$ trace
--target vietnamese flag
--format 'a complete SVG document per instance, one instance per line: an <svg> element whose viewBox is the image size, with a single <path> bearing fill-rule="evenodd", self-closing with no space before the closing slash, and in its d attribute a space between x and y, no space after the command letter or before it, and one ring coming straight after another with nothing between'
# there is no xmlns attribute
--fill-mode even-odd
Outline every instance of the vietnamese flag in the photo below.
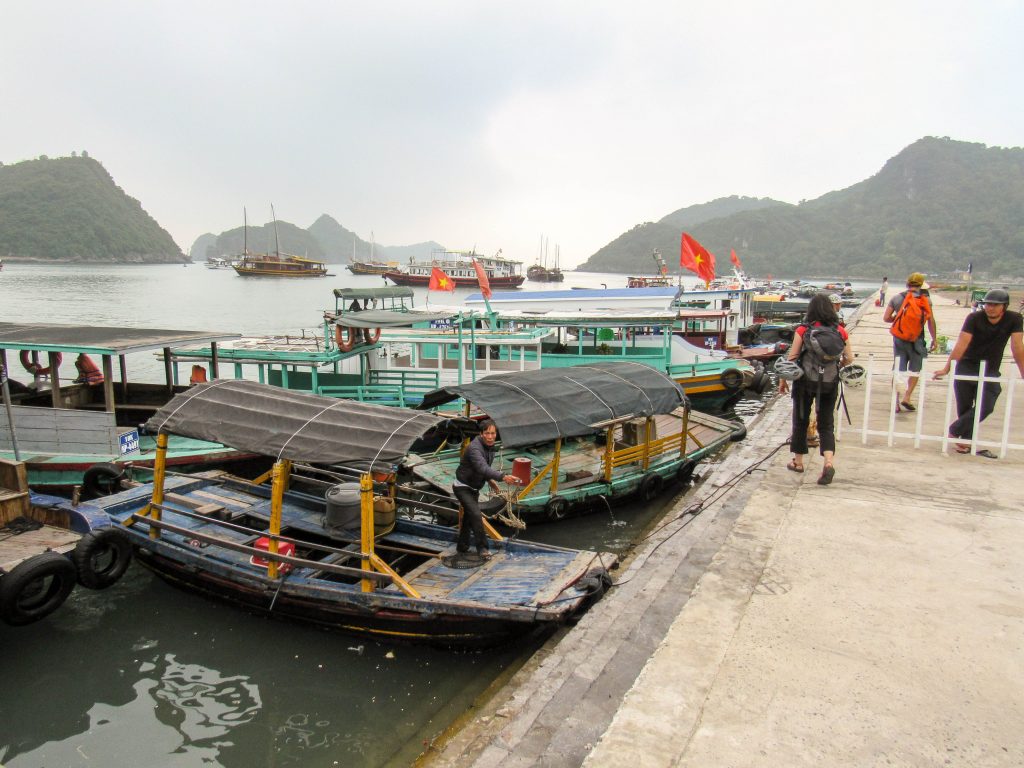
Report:
<svg viewBox="0 0 1024 768"><path fill-rule="evenodd" d="M697 274L706 284L715 278L715 257L687 233L682 233L680 265L685 268Z"/></svg>
<svg viewBox="0 0 1024 768"><path fill-rule="evenodd" d="M446 291L451 292L455 290L455 282L442 270L436 266L432 268L430 280L428 286L428 291Z"/></svg>
<svg viewBox="0 0 1024 768"><path fill-rule="evenodd" d="M734 249L731 250L730 259L731 263L738 269L742 270L742 266L740 261L736 254Z"/></svg>
<svg viewBox="0 0 1024 768"><path fill-rule="evenodd" d="M492 295L487 274L483 267L475 259L471 260L476 273L478 282L484 299L490 299Z"/></svg>

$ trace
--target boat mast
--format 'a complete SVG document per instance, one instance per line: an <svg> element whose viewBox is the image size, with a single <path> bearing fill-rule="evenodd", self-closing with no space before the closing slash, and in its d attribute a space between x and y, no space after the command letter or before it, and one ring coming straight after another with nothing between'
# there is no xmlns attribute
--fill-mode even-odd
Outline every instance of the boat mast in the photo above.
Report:
<svg viewBox="0 0 1024 768"><path fill-rule="evenodd" d="M275 234L276 254L279 261L280 258L280 250L279 237L275 211L274 210L273 204L271 204L272 216L274 227Z"/></svg>
<svg viewBox="0 0 1024 768"><path fill-rule="evenodd" d="M248 255L247 240L247 212L245 207L243 207L243 256Z"/></svg>

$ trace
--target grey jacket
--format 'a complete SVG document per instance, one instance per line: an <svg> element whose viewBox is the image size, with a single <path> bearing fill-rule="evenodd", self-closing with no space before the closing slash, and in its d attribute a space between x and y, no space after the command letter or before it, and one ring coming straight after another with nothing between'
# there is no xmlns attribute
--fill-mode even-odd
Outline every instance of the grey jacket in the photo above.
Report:
<svg viewBox="0 0 1024 768"><path fill-rule="evenodd" d="M480 490L489 479L497 481L503 478L504 474L490 466L494 459L496 451L493 447L487 447L481 437L477 436L471 441L461 459L459 466L456 471L456 478L459 482L476 490Z"/></svg>

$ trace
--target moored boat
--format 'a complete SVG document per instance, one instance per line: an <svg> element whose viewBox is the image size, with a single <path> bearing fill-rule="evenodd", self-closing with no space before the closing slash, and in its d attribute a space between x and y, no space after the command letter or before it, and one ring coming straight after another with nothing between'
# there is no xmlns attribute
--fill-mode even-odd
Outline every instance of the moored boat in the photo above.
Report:
<svg viewBox="0 0 1024 768"><path fill-rule="evenodd" d="M350 402L287 391L254 382L220 380L178 396L147 423L163 446L169 433L218 440L242 450L262 450L275 459L272 487L257 486L219 473L168 477L159 461L155 481L96 500L133 542L141 563L172 584L278 619L306 622L380 639L428 642L448 646L488 646L537 629L562 624L583 611L603 591L614 556L506 539L492 531L491 559L471 562L457 555L455 529L395 516L394 483L376 496L370 473L362 472L359 483L332 483L330 465L387 466L402 459L417 440L443 420L434 414Z"/></svg>
<svg viewBox="0 0 1024 768"><path fill-rule="evenodd" d="M484 270L491 288L518 288L526 279L521 273L522 262L500 257L501 250L494 256L489 257L472 252L438 250L432 253L429 261L418 262L411 259L408 265L387 271L384 276L397 285L428 287L435 267L440 269L452 280L456 287L479 287L479 281L473 263L474 259Z"/></svg>
<svg viewBox="0 0 1024 768"><path fill-rule="evenodd" d="M245 277L283 277L298 278L325 277L327 273L326 263L290 254L245 254L233 267L237 275Z"/></svg>
<svg viewBox="0 0 1024 768"><path fill-rule="evenodd" d="M489 377L472 384L442 388L426 395L420 408L434 407L460 399L494 421L499 429L501 470L519 476L524 486L493 495L484 505L517 527L519 522L557 520L579 511L634 495L650 503L674 482L687 484L700 460L745 435L744 425L692 411L682 386L667 376L642 363L612 361L564 368L511 373ZM425 452L410 456L405 463L416 477L442 492L450 492L460 460L459 442L473 434L475 422L465 419L453 420L444 438L453 448Z"/></svg>
<svg viewBox="0 0 1024 768"><path fill-rule="evenodd" d="M383 262L379 261L360 261L353 259L345 266L352 274L363 275L384 275L390 271L397 270L400 266L398 262L394 261Z"/></svg>

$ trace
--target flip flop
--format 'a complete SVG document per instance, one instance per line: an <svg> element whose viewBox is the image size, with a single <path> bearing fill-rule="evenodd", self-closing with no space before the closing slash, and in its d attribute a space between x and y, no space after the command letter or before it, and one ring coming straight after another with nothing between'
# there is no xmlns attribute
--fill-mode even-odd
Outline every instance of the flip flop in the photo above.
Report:
<svg viewBox="0 0 1024 768"><path fill-rule="evenodd" d="M902 408L910 412L916 411L916 407L910 403L906 402L901 402Z"/></svg>
<svg viewBox="0 0 1024 768"><path fill-rule="evenodd" d="M834 467L830 464L826 464L817 482L820 485L826 485L831 484L835 473Z"/></svg>
<svg viewBox="0 0 1024 768"><path fill-rule="evenodd" d="M959 454L968 454L971 452L971 448L969 444L965 444L955 443L955 451Z"/></svg>
<svg viewBox="0 0 1024 768"><path fill-rule="evenodd" d="M797 465L795 462L791 461L785 466L789 470L798 473L803 473L805 468L801 465Z"/></svg>
<svg viewBox="0 0 1024 768"><path fill-rule="evenodd" d="M979 456L991 459L996 459L999 457L994 453L987 449L981 449L976 452L976 455Z"/></svg>

